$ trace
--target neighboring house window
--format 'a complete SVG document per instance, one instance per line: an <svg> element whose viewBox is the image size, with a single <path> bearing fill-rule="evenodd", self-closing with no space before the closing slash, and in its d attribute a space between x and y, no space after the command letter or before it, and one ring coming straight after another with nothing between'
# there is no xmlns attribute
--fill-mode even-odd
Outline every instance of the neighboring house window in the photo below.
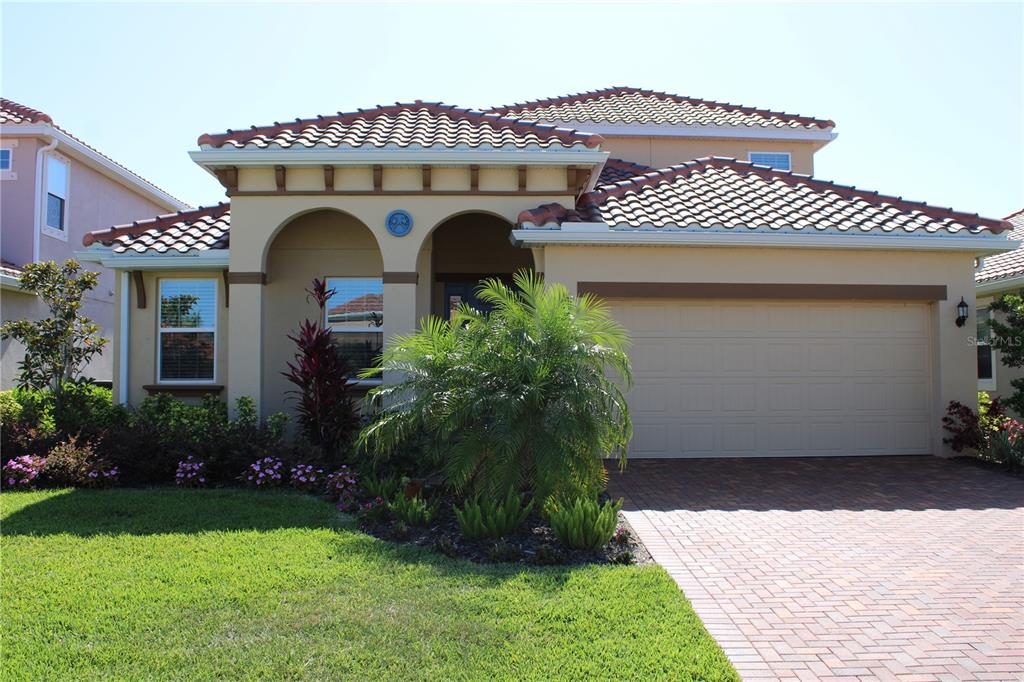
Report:
<svg viewBox="0 0 1024 682"><path fill-rule="evenodd" d="M69 169L67 161L58 156L47 156L46 181L47 192L45 210L45 226L51 230L61 233L66 233L67 220L68 173Z"/></svg>
<svg viewBox="0 0 1024 682"><path fill-rule="evenodd" d="M369 368L380 353L383 343L383 278L347 277L327 277L327 288L334 291L327 304L325 325L336 334L335 339L346 358L354 369Z"/></svg>
<svg viewBox="0 0 1024 682"><path fill-rule="evenodd" d="M995 353L990 341L991 332L989 326L992 312L987 308L978 307L977 314L976 345L977 355L978 387L982 390L995 390L996 386L995 373Z"/></svg>
<svg viewBox="0 0 1024 682"><path fill-rule="evenodd" d="M215 378L216 323L217 317L217 279L162 279L159 284L160 294L158 364L160 382L212 382Z"/></svg>
<svg viewBox="0 0 1024 682"><path fill-rule="evenodd" d="M12 168L12 149L0 149L0 171L10 171Z"/></svg>
<svg viewBox="0 0 1024 682"><path fill-rule="evenodd" d="M785 153L750 152L749 157L750 162L755 164L764 165L780 170L788 171L791 170L791 154Z"/></svg>

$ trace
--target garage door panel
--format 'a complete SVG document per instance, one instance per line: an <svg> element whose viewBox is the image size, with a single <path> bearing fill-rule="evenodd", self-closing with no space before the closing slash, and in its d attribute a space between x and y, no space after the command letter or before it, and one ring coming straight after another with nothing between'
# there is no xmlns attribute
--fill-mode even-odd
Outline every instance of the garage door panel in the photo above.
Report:
<svg viewBox="0 0 1024 682"><path fill-rule="evenodd" d="M629 396L636 434L629 453L642 457L801 456L861 454L922 454L930 451L931 379L930 309L927 304L857 303L850 302L612 301L612 312L632 334L635 388Z"/></svg>

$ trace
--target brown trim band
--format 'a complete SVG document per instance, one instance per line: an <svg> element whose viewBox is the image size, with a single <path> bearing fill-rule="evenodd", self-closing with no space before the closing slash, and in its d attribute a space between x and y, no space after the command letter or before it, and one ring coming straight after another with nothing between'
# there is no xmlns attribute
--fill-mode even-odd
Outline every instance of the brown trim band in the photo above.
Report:
<svg viewBox="0 0 1024 682"><path fill-rule="evenodd" d="M266 273L260 272L242 272L232 271L227 273L227 280L229 284L256 284L265 285L267 280Z"/></svg>
<svg viewBox="0 0 1024 682"><path fill-rule="evenodd" d="M947 300L947 287L943 285L832 284L711 283L703 282L688 283L672 282L667 283L647 282L578 282L577 287L578 294L591 294L607 298L700 299L760 299L851 300L939 301Z"/></svg>
<svg viewBox="0 0 1024 682"><path fill-rule="evenodd" d="M418 284L418 272L400 272L394 271L392 272L384 272L382 276L383 283L402 284Z"/></svg>

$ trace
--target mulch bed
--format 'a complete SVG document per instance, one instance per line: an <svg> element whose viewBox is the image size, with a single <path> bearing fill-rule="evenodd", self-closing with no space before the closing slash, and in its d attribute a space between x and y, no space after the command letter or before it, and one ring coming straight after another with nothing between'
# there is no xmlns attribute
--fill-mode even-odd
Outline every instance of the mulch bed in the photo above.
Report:
<svg viewBox="0 0 1024 682"><path fill-rule="evenodd" d="M360 521L360 528L369 534L382 539L398 543L420 546L450 557L466 559L478 563L511 563L537 565L633 564L653 563L652 558L623 517L619 513L619 529L612 541L596 552L575 550L564 547L558 540L550 527L537 512L533 511L520 528L513 534L497 540L469 540L462 536L453 508L457 501L452 495L439 498L438 514L428 527L403 527L393 519L377 522Z"/></svg>
<svg viewBox="0 0 1024 682"><path fill-rule="evenodd" d="M999 472L1012 477L1024 479L1024 469L1012 469L1007 464L975 456L965 455L960 455L953 458L953 461L991 471Z"/></svg>

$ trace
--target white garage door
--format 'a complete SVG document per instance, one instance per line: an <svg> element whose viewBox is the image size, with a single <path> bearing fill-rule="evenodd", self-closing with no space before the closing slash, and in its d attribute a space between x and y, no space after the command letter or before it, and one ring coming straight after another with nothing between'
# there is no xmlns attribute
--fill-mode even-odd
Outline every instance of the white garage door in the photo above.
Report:
<svg viewBox="0 0 1024 682"><path fill-rule="evenodd" d="M839 456L873 454L925 454L930 452L931 394L929 308L926 304L874 302L702 301L623 299L609 301L614 315L631 333L635 386L629 397L635 433L629 452L632 457Z"/></svg>

